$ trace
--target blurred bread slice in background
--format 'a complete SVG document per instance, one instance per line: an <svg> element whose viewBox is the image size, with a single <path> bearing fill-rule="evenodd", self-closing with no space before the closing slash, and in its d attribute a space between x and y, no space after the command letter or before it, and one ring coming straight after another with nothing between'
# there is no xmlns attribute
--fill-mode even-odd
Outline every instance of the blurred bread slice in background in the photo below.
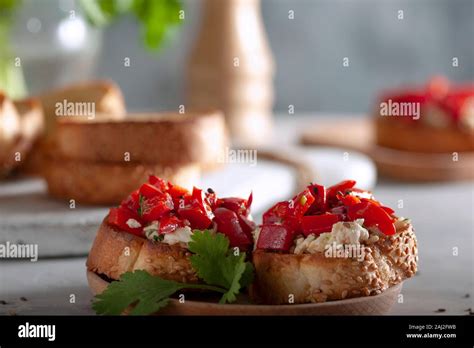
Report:
<svg viewBox="0 0 474 348"><path fill-rule="evenodd" d="M109 118L114 118L119 119L125 117L126 109L124 99L120 89L114 82L103 80L91 81L83 82L67 86L47 92L38 96L43 108L46 120L46 137L49 138L54 134L57 122L62 116L56 114L58 104L71 103L75 104L82 103L90 103L94 104L95 110L95 117L99 118L105 116ZM77 120L88 120L87 115L74 115L73 118Z"/></svg>
<svg viewBox="0 0 474 348"><path fill-rule="evenodd" d="M202 110L183 113L172 112L139 114L132 114L121 120L107 118L90 120L85 122L70 118L58 120L54 148L45 162L46 164L43 174L48 184L49 193L54 197L68 201L72 199L79 203L104 205L117 204L135 189L148 180L148 175L153 174L190 189L197 184L202 169L207 169L218 166L228 140L223 113L213 110Z"/></svg>
<svg viewBox="0 0 474 348"><path fill-rule="evenodd" d="M78 83L50 91L38 96L39 101L42 106L44 114L44 132L35 144L31 154L21 168L24 173L36 175L41 175L47 157L55 147L55 140L57 124L61 119L69 119L73 118L76 122L87 121L91 119L90 115L78 114L58 115L56 110L64 105L93 105L93 119L99 119L105 117L109 119L120 119L125 117L126 109L124 99L120 89L114 82L103 80Z"/></svg>

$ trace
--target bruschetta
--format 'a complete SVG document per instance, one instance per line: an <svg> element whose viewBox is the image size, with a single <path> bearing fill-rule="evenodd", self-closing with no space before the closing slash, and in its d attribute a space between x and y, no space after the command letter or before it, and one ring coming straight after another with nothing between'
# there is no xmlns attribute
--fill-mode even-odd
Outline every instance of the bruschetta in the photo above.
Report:
<svg viewBox="0 0 474 348"><path fill-rule="evenodd" d="M248 199L236 198L218 198L215 192L210 189L204 191L195 187L190 191L152 175L148 181L122 201L118 207L112 208L101 224L87 260L87 270L111 280L118 280L123 273L138 270L144 270L155 276L185 283L195 283L199 280L189 260L190 253L187 247L195 230L209 230L227 235L231 247L244 251L253 249L253 230L257 227L251 218L250 211L252 200L252 194Z"/></svg>
<svg viewBox="0 0 474 348"><path fill-rule="evenodd" d="M263 214L263 224L254 232L255 248L252 258L255 269L255 281L251 289L251 297L256 303L273 304L292 304L331 301L363 296L376 295L414 275L417 270L417 241L410 220L398 217L393 210L377 201L370 192L355 188L355 181L347 180L328 188L317 184L311 184L306 189L290 200L277 203Z"/></svg>

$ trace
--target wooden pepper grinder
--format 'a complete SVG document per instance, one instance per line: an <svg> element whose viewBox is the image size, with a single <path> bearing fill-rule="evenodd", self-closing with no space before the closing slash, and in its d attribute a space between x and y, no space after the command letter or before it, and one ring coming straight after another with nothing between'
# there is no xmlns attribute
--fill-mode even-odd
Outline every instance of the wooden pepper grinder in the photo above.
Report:
<svg viewBox="0 0 474 348"><path fill-rule="evenodd" d="M274 61L267 41L260 10L260 0L204 0L203 15L200 32L197 37L195 45L191 53L188 68L188 105L197 108L215 107L224 111L226 119L234 144L249 147L262 144L267 140L271 130L272 123L273 83Z"/></svg>

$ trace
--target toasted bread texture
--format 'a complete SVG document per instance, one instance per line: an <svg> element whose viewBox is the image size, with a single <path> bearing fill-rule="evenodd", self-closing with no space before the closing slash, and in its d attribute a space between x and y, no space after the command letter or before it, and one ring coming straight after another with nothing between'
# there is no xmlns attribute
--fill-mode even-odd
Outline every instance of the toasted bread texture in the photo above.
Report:
<svg viewBox="0 0 474 348"><path fill-rule="evenodd" d="M116 229L108 225L106 216L98 231L87 260L87 269L97 274L102 275L114 280L118 280L123 273L138 270L144 270L152 275L161 277L165 279L188 283L198 283L198 278L189 260L190 252L186 249L178 245L170 245L158 242L152 242L148 240Z"/></svg>
<svg viewBox="0 0 474 348"><path fill-rule="evenodd" d="M58 105L62 105L65 103L90 103L94 104L95 114L95 118L99 118L107 115L108 118L123 118L126 112L124 99L120 89L116 84L110 81L102 80L96 81L88 81L70 85L47 92L38 96L44 110L46 125L46 136L49 141L54 134L57 122L61 115L57 115ZM62 117L65 118L73 118L77 120L87 120L88 115L75 115L70 117Z"/></svg>
<svg viewBox="0 0 474 348"><path fill-rule="evenodd" d="M393 236L386 236L381 238L375 243L364 247L363 261L356 258L328 258L323 253L307 254L276 253L259 250L255 251L252 256L256 274L256 278L251 290L251 297L256 303L273 304L283 304L321 302L364 296L377 295L394 285L414 275L417 270L417 242L411 225L407 225Z"/></svg>
<svg viewBox="0 0 474 348"><path fill-rule="evenodd" d="M57 150L65 157L88 161L103 162L122 162L125 154L128 154L130 162L141 163L153 163L170 164L195 162L205 165L215 164L227 144L227 138L224 119L221 112L213 110L207 111L189 111L184 114L175 113L131 114L124 120L97 119L86 122L79 122L72 120L66 120L58 122L57 143Z"/></svg>
<svg viewBox="0 0 474 348"><path fill-rule="evenodd" d="M126 163L91 162L55 157L46 159L46 163L43 173L48 185L48 192L54 197L67 200L74 199L77 203L87 204L110 205L118 204L133 191L142 184L147 181L150 174L156 175L184 187L190 188L198 181L200 174L200 169L197 164L169 165L162 165Z"/></svg>
<svg viewBox="0 0 474 348"><path fill-rule="evenodd" d="M377 145L393 149L412 152L427 153L438 153L461 152L474 151L474 131L463 130L451 125L443 128L424 125L419 123L415 124L408 122L404 122L393 117L376 117L375 121L375 138Z"/></svg>

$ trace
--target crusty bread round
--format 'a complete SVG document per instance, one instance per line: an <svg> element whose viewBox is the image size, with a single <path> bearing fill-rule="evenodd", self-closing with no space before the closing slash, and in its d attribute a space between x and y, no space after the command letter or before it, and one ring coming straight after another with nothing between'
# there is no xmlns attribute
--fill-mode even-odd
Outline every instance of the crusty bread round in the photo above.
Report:
<svg viewBox="0 0 474 348"><path fill-rule="evenodd" d="M462 130L452 126L440 128L418 124L413 124L409 122L404 122L395 118L392 118L388 117L375 117L375 137L377 145L394 149L413 152L428 153L440 153L459 152L474 151L474 131Z"/></svg>
<svg viewBox="0 0 474 348"><path fill-rule="evenodd" d="M99 163L60 158L46 158L45 166L42 173L47 182L49 193L54 197L68 200L73 199L77 202L85 204L100 204L107 205L118 204L133 191L148 180L148 175L153 174L179 185L190 189L199 180L200 170L198 164L160 165L128 163L118 164L103 162Z"/></svg>
<svg viewBox="0 0 474 348"><path fill-rule="evenodd" d="M150 163L185 163L194 162L206 165L216 163L227 143L227 139L224 120L221 112L213 110L205 111L188 112L184 114L174 113L140 114L130 115L124 120L110 120L100 119L87 122L77 122L70 120L58 122L57 143L57 151L65 157L83 160L101 162L123 162L125 154L128 154L131 162Z"/></svg>
<svg viewBox="0 0 474 348"><path fill-rule="evenodd" d="M275 304L321 302L356 297L375 295L384 291L388 288L414 275L417 269L417 242L411 225L407 225L404 229L399 231L393 236L380 238L376 243L364 247L364 253L365 257L363 261L352 258L326 258L323 253L307 254L284 254L259 250L255 251L252 256L256 274L255 281L251 288L251 297L256 303Z"/></svg>
<svg viewBox="0 0 474 348"><path fill-rule="evenodd" d="M198 283L198 278L189 260L190 252L186 249L178 245L169 245L164 243L152 242L146 239L116 229L108 225L106 216L98 231L86 263L88 270L107 277L113 280L118 280L123 273L138 270L144 270L154 276L158 276L165 279L188 283Z"/></svg>

